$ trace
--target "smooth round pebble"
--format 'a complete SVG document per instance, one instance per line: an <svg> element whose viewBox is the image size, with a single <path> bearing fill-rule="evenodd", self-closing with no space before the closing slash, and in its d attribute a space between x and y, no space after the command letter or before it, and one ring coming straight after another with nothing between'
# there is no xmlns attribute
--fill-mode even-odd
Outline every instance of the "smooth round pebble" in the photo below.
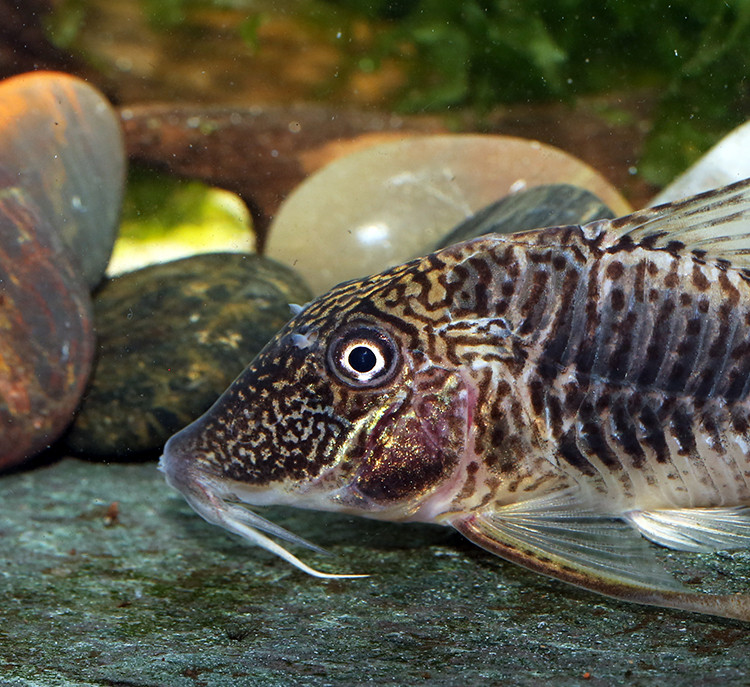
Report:
<svg viewBox="0 0 750 687"><path fill-rule="evenodd" d="M55 72L32 72L0 82L0 187L8 184L24 188L32 202L60 235L68 249L74 269L91 289L102 279L116 238L125 179L126 163L123 138L118 116L102 94L78 78Z"/></svg>
<svg viewBox="0 0 750 687"><path fill-rule="evenodd" d="M103 95L82 81L64 74L36 72L0 82L0 469L10 468L41 451L57 439L71 421L90 373L95 348L89 285L100 280L113 245L124 181L124 154L118 119Z"/></svg>
<svg viewBox="0 0 750 687"><path fill-rule="evenodd" d="M435 250L489 233L511 233L549 227L583 224L600 219L610 219L617 216L591 192L568 184L554 184L535 187L531 189L512 194L484 208L457 226L435 245Z"/></svg>
<svg viewBox="0 0 750 687"><path fill-rule="evenodd" d="M15 188L1 188L0 193L0 470L13 466L45 448L60 435L71 420L90 372L94 348L90 293L68 261L61 239L22 190Z"/></svg>
<svg viewBox="0 0 750 687"><path fill-rule="evenodd" d="M626 214L630 209L626 202L602 176L583 162L551 146L512 137L483 135L439 135L411 137L401 141L374 146L336 160L303 182L285 201L270 228L266 246L266 255L294 266L318 295L339 282L372 274L427 252L453 227L490 203L511 193L542 184L569 183L591 191L618 214Z"/></svg>
<svg viewBox="0 0 750 687"><path fill-rule="evenodd" d="M94 298L95 323L98 336L98 357L93 377L74 424L65 441L74 454L91 457L123 457L159 450L170 436L203 413L291 316L289 303L305 304L312 296L303 281L288 267L255 255L220 253L200 255L138 270L105 282Z"/></svg>
<svg viewBox="0 0 750 687"><path fill-rule="evenodd" d="M705 154L659 193L651 202L651 206L678 200L745 179L750 177L750 120L736 128L728 134Z"/></svg>

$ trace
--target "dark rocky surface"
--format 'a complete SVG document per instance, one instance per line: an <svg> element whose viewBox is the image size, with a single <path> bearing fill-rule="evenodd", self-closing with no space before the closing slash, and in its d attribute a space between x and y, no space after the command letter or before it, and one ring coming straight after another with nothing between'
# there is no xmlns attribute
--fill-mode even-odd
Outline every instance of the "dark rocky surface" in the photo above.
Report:
<svg viewBox="0 0 750 687"><path fill-rule="evenodd" d="M548 227L583 224L599 219L610 219L616 216L599 198L588 190L567 184L551 184L536 187L507 196L479 211L457 226L434 247L438 249L488 233L511 233Z"/></svg>
<svg viewBox="0 0 750 687"><path fill-rule="evenodd" d="M329 549L333 557L298 551L304 560L328 571L372 573L366 579L323 581L310 578L283 562L202 521L165 485L154 464L97 464L69 460L0 479L0 596L0 683L11 687L113 685L311 685L541 685L750 685L749 627L741 622L616 602L551 581L490 556L445 528L385 523L281 508L265 511L271 520ZM708 587L746 589L750 586L750 557L747 553L715 556L670 556L670 567Z"/></svg>
<svg viewBox="0 0 750 687"><path fill-rule="evenodd" d="M259 256L218 252L151 266L108 281L97 293L94 300L94 315L98 344L96 368L73 427L66 438L67 445L75 454L96 457L124 456L159 450L169 436L202 414L209 407L291 315L289 303L303 304L311 298L309 290L290 268Z"/></svg>

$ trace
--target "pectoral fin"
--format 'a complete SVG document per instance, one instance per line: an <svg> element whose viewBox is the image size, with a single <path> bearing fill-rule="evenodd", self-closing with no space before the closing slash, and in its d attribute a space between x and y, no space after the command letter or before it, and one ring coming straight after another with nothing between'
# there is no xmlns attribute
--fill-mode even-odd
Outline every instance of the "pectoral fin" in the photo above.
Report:
<svg viewBox="0 0 750 687"><path fill-rule="evenodd" d="M572 491L486 511L479 511L453 521L452 525L474 543L503 558L535 571L602 594L626 601L674 608L750 621L750 595L713 595L693 591L680 584L657 561L649 544L628 524L586 507Z"/></svg>

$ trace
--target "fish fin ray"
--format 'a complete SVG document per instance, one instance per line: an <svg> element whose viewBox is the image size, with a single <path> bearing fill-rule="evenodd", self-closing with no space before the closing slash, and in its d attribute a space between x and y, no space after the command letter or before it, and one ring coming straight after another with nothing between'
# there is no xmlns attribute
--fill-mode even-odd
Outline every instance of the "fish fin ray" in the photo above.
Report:
<svg viewBox="0 0 750 687"><path fill-rule="evenodd" d="M544 562L550 570L541 572L557 577L555 569L576 570L578 575L593 575L603 580L611 580L619 583L640 586L647 583L655 588L677 591L685 589L659 564L650 545L628 524L616 518L597 512L580 501L573 490L567 490L555 496L539 498L477 513L472 516L471 529L483 543L470 538L481 546L498 554L484 543L499 542L506 546Z"/></svg>
<svg viewBox="0 0 750 687"><path fill-rule="evenodd" d="M498 556L532 570L574 585L621 600L750 621L750 594L732 594L716 595L691 590L678 582L658 562L651 547L630 524L607 514L600 513L580 500L572 489L556 497L544 497L509 506L474 512L454 519L451 524L472 542Z"/></svg>
<svg viewBox="0 0 750 687"><path fill-rule="evenodd" d="M658 544L672 549L688 551L701 552L750 548L750 507L743 506L732 508L706 508L642 511L632 511L626 514L626 518L640 531L643 536Z"/></svg>
<svg viewBox="0 0 750 687"><path fill-rule="evenodd" d="M639 245L647 244L650 248L665 248L672 242L680 242L686 251L700 251L707 259L727 260L736 268L750 268L750 178L731 185L719 188L682 200L644 209L615 220L599 220L586 226L583 230L598 233L605 232L605 245L608 234L610 245L614 245L626 238Z"/></svg>

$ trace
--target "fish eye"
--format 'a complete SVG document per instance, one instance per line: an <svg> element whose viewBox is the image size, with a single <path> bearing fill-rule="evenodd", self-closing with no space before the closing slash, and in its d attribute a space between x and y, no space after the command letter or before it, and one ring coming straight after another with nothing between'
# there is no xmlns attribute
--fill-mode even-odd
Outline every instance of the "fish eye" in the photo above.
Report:
<svg viewBox="0 0 750 687"><path fill-rule="evenodd" d="M397 369L400 359L396 344L390 334L369 324L343 328L332 338L328 348L328 359L329 367L340 380L350 385L358 387L377 387L391 380Z"/></svg>

